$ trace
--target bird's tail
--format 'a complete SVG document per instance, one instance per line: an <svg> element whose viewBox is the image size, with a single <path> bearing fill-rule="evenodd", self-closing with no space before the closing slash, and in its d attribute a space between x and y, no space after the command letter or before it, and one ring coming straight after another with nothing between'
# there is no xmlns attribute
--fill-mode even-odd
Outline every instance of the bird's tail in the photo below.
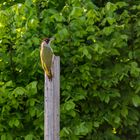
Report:
<svg viewBox="0 0 140 140"><path fill-rule="evenodd" d="M53 80L52 79L53 76L51 71L47 72L49 71L45 71L46 75L47 75L49 80Z"/></svg>

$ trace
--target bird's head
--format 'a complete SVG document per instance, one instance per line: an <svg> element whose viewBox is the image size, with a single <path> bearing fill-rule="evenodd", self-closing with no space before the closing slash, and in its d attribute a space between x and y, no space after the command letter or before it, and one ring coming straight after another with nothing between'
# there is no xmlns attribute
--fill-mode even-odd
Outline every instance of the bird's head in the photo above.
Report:
<svg viewBox="0 0 140 140"><path fill-rule="evenodd" d="M52 38L45 38L42 43L44 45L42 46L49 47L50 47L50 43L54 40L53 36Z"/></svg>

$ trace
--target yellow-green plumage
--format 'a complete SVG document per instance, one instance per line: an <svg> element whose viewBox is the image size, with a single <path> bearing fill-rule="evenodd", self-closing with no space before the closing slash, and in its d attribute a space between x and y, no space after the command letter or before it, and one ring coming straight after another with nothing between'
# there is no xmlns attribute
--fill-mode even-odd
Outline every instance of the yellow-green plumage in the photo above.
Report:
<svg viewBox="0 0 140 140"><path fill-rule="evenodd" d="M52 73L51 68L52 66L53 52L50 46L50 42L47 44L44 40L41 45L40 55L41 61L42 66L45 72L49 79L52 79Z"/></svg>

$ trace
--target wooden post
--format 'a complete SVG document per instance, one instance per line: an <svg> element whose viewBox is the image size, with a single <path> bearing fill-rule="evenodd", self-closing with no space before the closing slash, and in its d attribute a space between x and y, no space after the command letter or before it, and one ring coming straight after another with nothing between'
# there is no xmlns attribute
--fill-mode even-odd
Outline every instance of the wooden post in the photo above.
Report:
<svg viewBox="0 0 140 140"><path fill-rule="evenodd" d="M60 119L59 111L60 97L60 57L58 56L54 56L53 65L52 72L53 70L53 77L51 82L46 75L45 73L45 85L44 102L45 107L44 120L44 140L59 140L60 138L59 139Z"/></svg>

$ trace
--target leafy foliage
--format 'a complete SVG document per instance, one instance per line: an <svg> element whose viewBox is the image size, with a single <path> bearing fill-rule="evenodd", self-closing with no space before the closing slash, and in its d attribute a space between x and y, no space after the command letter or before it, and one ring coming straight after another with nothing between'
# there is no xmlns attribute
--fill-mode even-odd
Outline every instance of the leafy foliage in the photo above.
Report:
<svg viewBox="0 0 140 140"><path fill-rule="evenodd" d="M56 55L60 55L61 59L61 129L60 134L61 140L102 140L106 139L121 140L140 140L140 115L139 111L140 101L140 50L139 46L140 42L140 3L137 1L117 1L113 0L112 2L105 1L101 3L103 1L86 0L82 1L78 0L63 0L59 1L53 0L49 1L41 0L30 0L20 1L16 0L13 5L10 0L5 3L1 2L0 19L0 78L0 132L1 140L18 140L22 139L29 140L35 139L36 140L43 140L43 71L40 66L39 51L40 41L47 36L55 36L56 40L52 46Z"/></svg>

